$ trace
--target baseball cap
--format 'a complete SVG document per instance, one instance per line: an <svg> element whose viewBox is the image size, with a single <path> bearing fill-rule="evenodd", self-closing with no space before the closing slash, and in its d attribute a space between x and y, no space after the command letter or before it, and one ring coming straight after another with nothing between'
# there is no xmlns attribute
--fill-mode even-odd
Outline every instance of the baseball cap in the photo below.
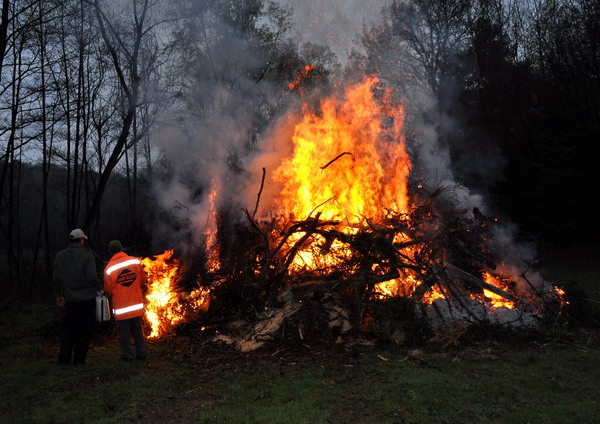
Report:
<svg viewBox="0 0 600 424"><path fill-rule="evenodd" d="M83 231L84 230L79 229L75 229L71 231L68 238L72 240L84 238L82 239L88 239L88 238Z"/></svg>

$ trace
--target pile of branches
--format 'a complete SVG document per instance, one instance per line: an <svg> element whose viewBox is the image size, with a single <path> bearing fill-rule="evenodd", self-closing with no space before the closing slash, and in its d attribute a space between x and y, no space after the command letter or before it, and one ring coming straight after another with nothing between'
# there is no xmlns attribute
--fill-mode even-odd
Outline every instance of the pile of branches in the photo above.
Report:
<svg viewBox="0 0 600 424"><path fill-rule="evenodd" d="M454 326L456 318L483 325L490 324L490 314L479 303L474 308L473 294L483 297L486 290L514 303L516 314L512 319L522 321L524 314L534 314L537 319L557 315L561 304L528 281L525 269L521 277L531 286L527 291L510 282L503 289L487 283L482 279L482 272L496 269L497 255L494 251L491 230L498 220L484 216L476 208L471 211L459 210L443 195L445 188L423 194L416 202L417 206L407 215L388 210L384 218L375 223L366 219L360 224L352 224L352 231L343 231L350 225L346 222L322 219L319 211L305 220L282 223L278 221L258 222L254 214L245 209L248 225L226 227L224 220L220 225L221 255L222 268L216 273L204 273L202 280L212 285L212 299L208 318L209 322L230 322L240 335L290 342L294 340L303 342L308 337L320 337L333 341L348 334L380 334L399 342L409 337L405 329L421 319ZM391 280L407 281L396 294L386 295L376 290L376 284ZM315 258L334 258L320 266L298 266L300 254ZM278 320L265 335L261 333L263 325L248 331L248 326L274 319ZM444 295L433 303L424 301L434 288ZM228 233L229 244L221 242Z"/></svg>

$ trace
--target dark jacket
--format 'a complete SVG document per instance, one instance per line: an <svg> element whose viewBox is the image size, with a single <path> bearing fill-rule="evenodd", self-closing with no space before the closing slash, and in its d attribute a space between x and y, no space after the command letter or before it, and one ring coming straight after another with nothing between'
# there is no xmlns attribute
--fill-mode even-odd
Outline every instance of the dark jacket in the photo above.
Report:
<svg viewBox="0 0 600 424"><path fill-rule="evenodd" d="M56 256L54 263L54 289L56 297L63 296L67 302L75 302L89 300L95 298L98 291L102 290L102 285L97 275L95 262L93 254L79 243L70 243L68 247L60 251Z"/></svg>

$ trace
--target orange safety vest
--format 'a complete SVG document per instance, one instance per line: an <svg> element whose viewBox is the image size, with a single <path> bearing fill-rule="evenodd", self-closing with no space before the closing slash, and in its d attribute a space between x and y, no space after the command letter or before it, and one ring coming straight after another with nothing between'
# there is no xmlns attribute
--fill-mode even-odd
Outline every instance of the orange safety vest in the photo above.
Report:
<svg viewBox="0 0 600 424"><path fill-rule="evenodd" d="M144 311L144 304L142 290L142 286L146 284L146 275L139 259L134 257L129 256L123 252L118 252L111 258L104 271L104 290L111 295L112 299L113 314L116 320L123 320L143 315Z"/></svg>

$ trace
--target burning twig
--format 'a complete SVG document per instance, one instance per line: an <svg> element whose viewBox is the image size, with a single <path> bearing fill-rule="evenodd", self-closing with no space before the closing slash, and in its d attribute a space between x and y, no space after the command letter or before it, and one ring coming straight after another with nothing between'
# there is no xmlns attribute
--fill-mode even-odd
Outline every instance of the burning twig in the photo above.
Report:
<svg viewBox="0 0 600 424"><path fill-rule="evenodd" d="M340 154L323 166L320 167L321 171L325 169L340 158L345 155L350 155L354 160L354 156L352 153L348 152L344 152Z"/></svg>
<svg viewBox="0 0 600 424"><path fill-rule="evenodd" d="M287 253L287 257L285 261L284 269L288 269L290 265L294 259L298 251L305 241L311 237L313 232L317 227L321 213L320 211L310 223L311 227L306 229L305 235L300 238Z"/></svg>
<svg viewBox="0 0 600 424"><path fill-rule="evenodd" d="M335 199L336 198L332 197L324 201L319 204L312 209L308 215L309 219L315 211L325 204Z"/></svg>
<svg viewBox="0 0 600 424"><path fill-rule="evenodd" d="M294 91L300 87L302 82L308 77L310 73L313 69L313 65L308 64L306 65L305 65L303 69L298 72L296 77L294 81L289 83L288 86L290 90L290 91Z"/></svg>
<svg viewBox="0 0 600 424"><path fill-rule="evenodd" d="M417 287L413 293L412 298L415 301L420 301L431 288L439 281L442 281L438 271L438 265L434 264L431 269L428 277L423 279L424 281Z"/></svg>

